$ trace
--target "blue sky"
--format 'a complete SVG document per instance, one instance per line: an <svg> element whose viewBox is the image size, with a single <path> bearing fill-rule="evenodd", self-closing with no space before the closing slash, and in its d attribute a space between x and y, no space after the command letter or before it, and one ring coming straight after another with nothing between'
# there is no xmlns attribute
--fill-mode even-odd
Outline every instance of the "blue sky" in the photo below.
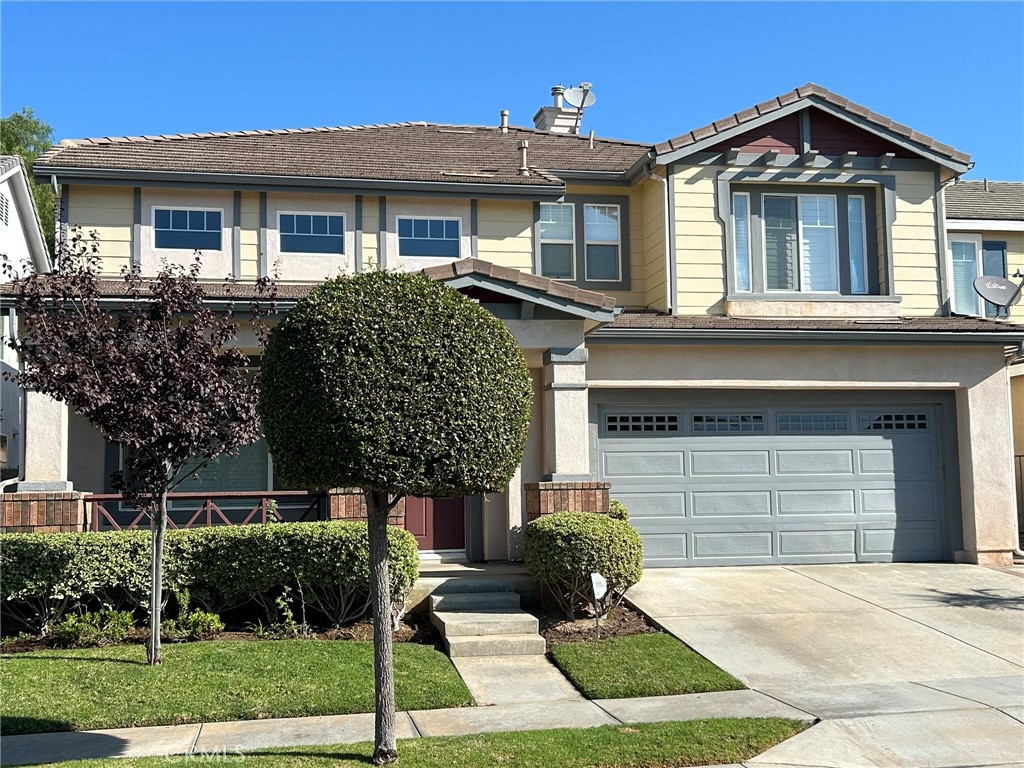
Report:
<svg viewBox="0 0 1024 768"><path fill-rule="evenodd" d="M598 99L583 126L605 136L655 143L812 81L971 154L977 165L968 177L1024 180L1024 3L670 3L270 3L0 2L0 110L4 115L28 105L54 126L56 138L357 124L412 120L496 125L500 108L510 109L513 124L530 125L536 109L549 102L551 85L592 81Z"/></svg>

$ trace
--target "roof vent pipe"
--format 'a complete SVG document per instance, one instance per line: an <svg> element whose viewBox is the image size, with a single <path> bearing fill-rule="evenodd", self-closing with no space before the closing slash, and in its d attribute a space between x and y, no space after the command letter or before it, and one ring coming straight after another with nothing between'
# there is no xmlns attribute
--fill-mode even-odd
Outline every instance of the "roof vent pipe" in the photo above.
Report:
<svg viewBox="0 0 1024 768"><path fill-rule="evenodd" d="M502 133L507 133L509 124L509 110L500 110L500 128Z"/></svg>
<svg viewBox="0 0 1024 768"><path fill-rule="evenodd" d="M589 134L589 148L592 149L594 148L594 141L595 135L594 130L591 130Z"/></svg>
<svg viewBox="0 0 1024 768"><path fill-rule="evenodd" d="M520 153L520 162L519 175L524 176L530 175L530 173L527 162L527 152L529 144L528 140L521 140L519 145Z"/></svg>
<svg viewBox="0 0 1024 768"><path fill-rule="evenodd" d="M556 85L550 90L553 97L553 106L557 109L563 109L563 95L565 90L562 85Z"/></svg>
<svg viewBox="0 0 1024 768"><path fill-rule="evenodd" d="M986 176L983 181L984 181L984 191L986 192L990 191L989 188L989 181Z"/></svg>

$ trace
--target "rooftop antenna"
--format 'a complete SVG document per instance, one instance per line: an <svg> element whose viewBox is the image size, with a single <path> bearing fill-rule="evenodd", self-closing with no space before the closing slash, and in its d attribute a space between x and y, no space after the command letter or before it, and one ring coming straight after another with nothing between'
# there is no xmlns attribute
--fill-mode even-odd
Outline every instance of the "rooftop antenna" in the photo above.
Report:
<svg viewBox="0 0 1024 768"><path fill-rule="evenodd" d="M986 301L996 306L997 310L1008 309L1019 301L1024 290L1024 282L1018 284L1008 279L992 276L981 276L974 281L973 286L976 293ZM1018 269L1011 277L1018 278L1024 278L1024 272Z"/></svg>
<svg viewBox="0 0 1024 768"><path fill-rule="evenodd" d="M593 83L587 82L581 82L578 87L571 87L565 90L563 98L566 103L577 109L577 115L573 130L573 133L578 135L583 114L585 109L591 106L596 102L596 98L592 92Z"/></svg>

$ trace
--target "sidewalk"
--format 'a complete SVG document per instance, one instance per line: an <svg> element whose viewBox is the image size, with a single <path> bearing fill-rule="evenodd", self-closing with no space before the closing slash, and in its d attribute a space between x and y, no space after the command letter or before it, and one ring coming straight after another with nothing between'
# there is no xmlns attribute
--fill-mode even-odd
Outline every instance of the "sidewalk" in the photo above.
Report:
<svg viewBox="0 0 1024 768"><path fill-rule="evenodd" d="M0 765L9 766L46 763L64 760L111 757L132 757L245 752L268 748L356 743L373 740L373 713L349 715L223 722L185 725L9 736L2 738ZM399 739L508 731L582 728L629 723L689 720L716 717L782 717L814 722L816 717L753 690L742 690L711 693L631 699L559 701L557 706L542 702L404 712L398 713L397 734Z"/></svg>

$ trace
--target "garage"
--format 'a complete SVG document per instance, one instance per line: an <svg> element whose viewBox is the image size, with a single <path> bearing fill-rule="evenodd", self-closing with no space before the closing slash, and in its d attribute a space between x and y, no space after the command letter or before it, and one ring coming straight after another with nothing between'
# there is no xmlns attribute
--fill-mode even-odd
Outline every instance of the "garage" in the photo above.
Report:
<svg viewBox="0 0 1024 768"><path fill-rule="evenodd" d="M611 496L626 504L645 544L645 564L649 567L705 565L921 561L949 560L957 544L944 465L953 465L951 404L938 392L931 401L903 393L865 393L781 393L772 397L755 393L706 393L678 403L679 394L621 392L592 409L596 423L598 476L611 483Z"/></svg>

